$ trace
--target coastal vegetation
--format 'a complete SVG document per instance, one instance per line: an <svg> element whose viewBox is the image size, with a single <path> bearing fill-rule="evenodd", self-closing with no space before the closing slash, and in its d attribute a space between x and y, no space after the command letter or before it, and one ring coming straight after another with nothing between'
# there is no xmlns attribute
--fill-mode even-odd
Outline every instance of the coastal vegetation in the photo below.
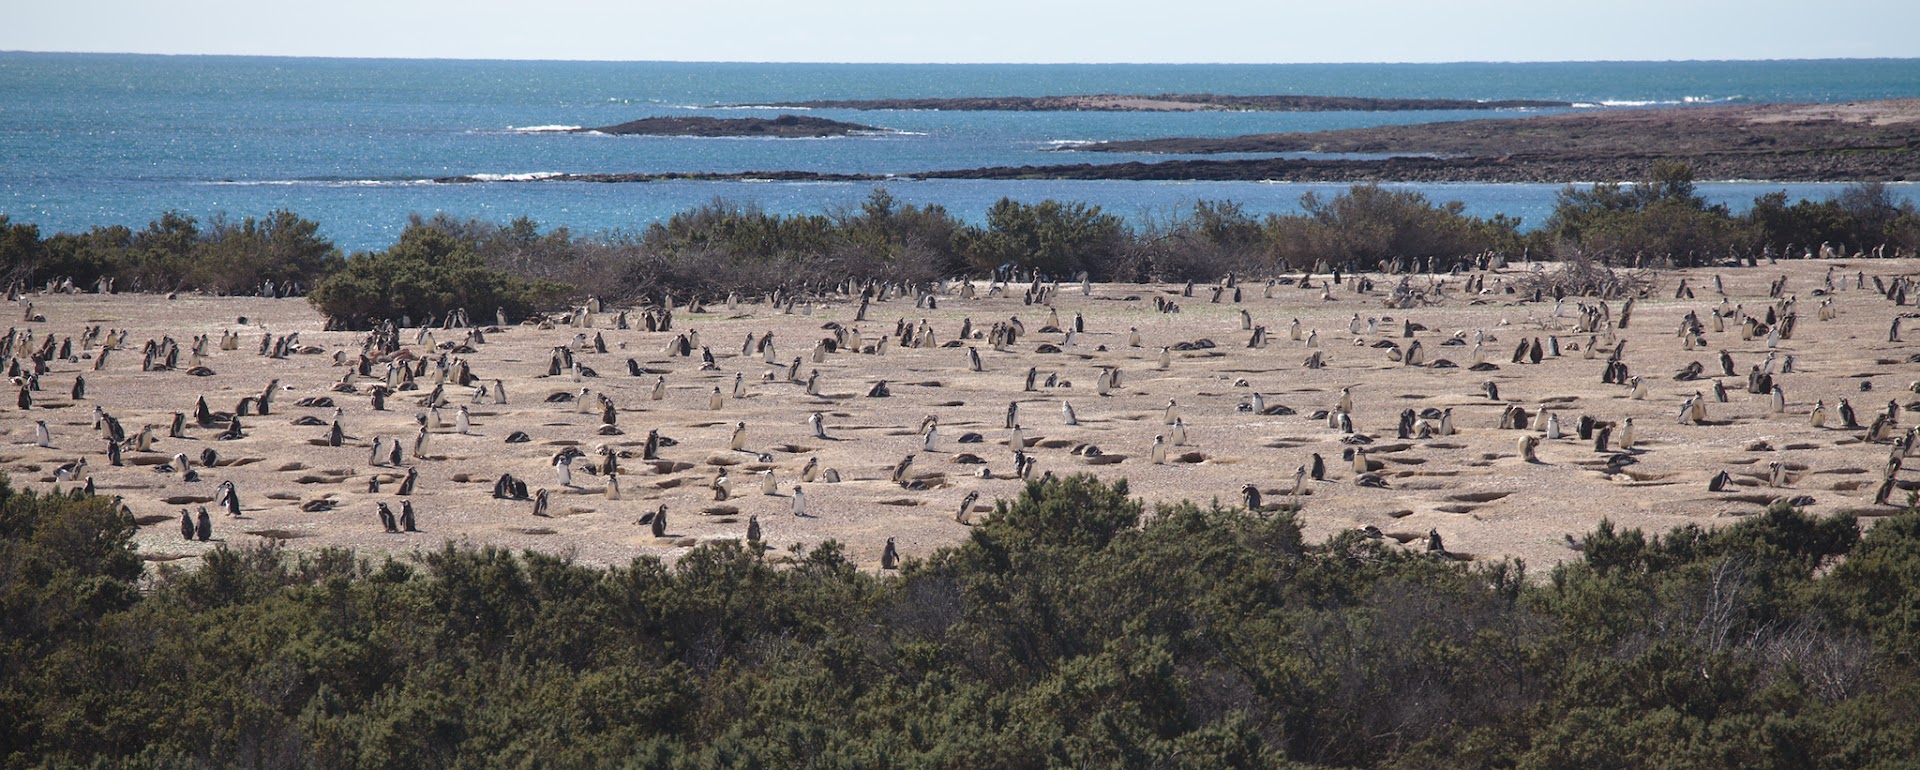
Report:
<svg viewBox="0 0 1920 770"><path fill-rule="evenodd" d="M0 488L0 766L285 766L986 767L1632 767L1895 768L1920 755L1920 519L1913 509L1866 524L1844 514L1819 520L1781 505L1727 527L1648 533L1602 524L1579 540L1583 556L1536 577L1517 562L1475 562L1353 530L1308 543L1295 514L1183 503L1146 509L1125 487L1078 476L1030 482L976 526L965 541L882 576L855 567L868 556L829 541L779 554L742 541L708 541L671 564L647 556L613 569L579 565L562 556L452 546L378 558L339 550L215 549L192 571L141 562L131 516L109 499Z"/></svg>
<svg viewBox="0 0 1920 770"><path fill-rule="evenodd" d="M1472 217L1459 202L1435 202L1419 192L1367 184L1328 197L1304 195L1299 213L1257 213L1229 201L1198 201L1188 210L1147 215L1134 222L1084 202L999 200L974 224L937 205L907 205L880 188L859 205L814 214L776 215L747 204L718 200L636 230L583 236L521 218L503 224L416 215L389 249L347 257L318 234L318 224L281 210L261 219L200 221L169 211L140 231L115 225L43 237L36 226L0 217L0 261L9 284L28 287L69 280L85 291L105 280L121 291L308 294L322 311L349 326L384 318L431 318L463 306L473 318L492 318L497 308L515 319L566 297L593 293L611 302L656 297L663 291L711 297L868 280L915 283L1012 269L1071 279L1083 271L1094 281L1211 281L1230 274L1255 278L1316 269L1373 269L1397 259L1431 261L1440 268L1488 254L1591 261L1600 264L1686 267L1808 255L1912 254L1920 250L1920 211L1879 183L1851 184L1829 199L1789 201L1784 191L1759 197L1744 213L1706 202L1696 191L1690 166L1669 163L1636 182L1566 187L1542 226L1526 231L1514 217Z"/></svg>

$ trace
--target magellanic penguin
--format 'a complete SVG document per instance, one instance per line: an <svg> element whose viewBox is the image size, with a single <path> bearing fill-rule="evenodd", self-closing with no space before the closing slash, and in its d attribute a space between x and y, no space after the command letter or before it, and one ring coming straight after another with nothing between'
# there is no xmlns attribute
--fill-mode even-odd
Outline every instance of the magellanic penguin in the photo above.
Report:
<svg viewBox="0 0 1920 770"><path fill-rule="evenodd" d="M955 517L956 522L966 526L971 526L971 516L973 508L980 495L979 491L970 491L962 500Z"/></svg>
<svg viewBox="0 0 1920 770"><path fill-rule="evenodd" d="M795 517L807 517L807 500L806 495L802 486L795 484L791 498L791 514Z"/></svg>
<svg viewBox="0 0 1920 770"><path fill-rule="evenodd" d="M899 564L899 558L894 537L889 537L885 544L881 558L881 568L884 570L894 570L898 568Z"/></svg>
<svg viewBox="0 0 1920 770"><path fill-rule="evenodd" d="M1154 440L1150 450L1150 459L1153 464L1158 465L1165 464L1167 456L1166 439L1165 435L1157 435Z"/></svg>

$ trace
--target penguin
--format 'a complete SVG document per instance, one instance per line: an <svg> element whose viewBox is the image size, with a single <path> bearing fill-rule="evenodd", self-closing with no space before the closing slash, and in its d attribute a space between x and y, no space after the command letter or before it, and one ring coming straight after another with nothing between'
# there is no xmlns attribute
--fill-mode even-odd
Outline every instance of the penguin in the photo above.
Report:
<svg viewBox="0 0 1920 770"><path fill-rule="evenodd" d="M1630 417L1625 419L1621 429L1621 433L1619 439L1619 446L1624 450L1629 450L1633 448L1636 440L1634 419Z"/></svg>
<svg viewBox="0 0 1920 770"><path fill-rule="evenodd" d="M399 521L401 530L408 533L418 533L415 511L410 500L406 500L402 502L402 510Z"/></svg>
<svg viewBox="0 0 1920 770"><path fill-rule="evenodd" d="M547 517L549 506L549 492L545 489L539 489L534 496L534 500L533 515L539 517Z"/></svg>
<svg viewBox="0 0 1920 770"><path fill-rule="evenodd" d="M419 473L417 467L409 467L407 472L395 493L397 496L411 496L417 484Z"/></svg>
<svg viewBox="0 0 1920 770"><path fill-rule="evenodd" d="M1539 437L1530 433L1520 437L1518 444L1518 452L1525 463L1536 464L1540 462L1536 456L1535 451L1539 443Z"/></svg>
<svg viewBox="0 0 1920 770"><path fill-rule="evenodd" d="M819 469L818 457L810 457L808 461L801 471L800 477L803 482L812 482L816 479Z"/></svg>
<svg viewBox="0 0 1920 770"><path fill-rule="evenodd" d="M1312 453L1309 465L1309 478L1316 481L1324 481L1326 471L1324 458L1318 453Z"/></svg>
<svg viewBox="0 0 1920 770"><path fill-rule="evenodd" d="M1840 418L1842 427L1846 429L1858 429L1860 426L1857 421L1857 416L1852 406L1846 398L1840 398L1837 410Z"/></svg>
<svg viewBox="0 0 1920 770"><path fill-rule="evenodd" d="M195 534L196 539L203 542L210 541L212 533L212 520L207 510L202 506L198 512Z"/></svg>
<svg viewBox="0 0 1920 770"><path fill-rule="evenodd" d="M656 538L664 538L667 534L667 520L668 509L666 504L662 503L655 511L649 522L651 535Z"/></svg>
<svg viewBox="0 0 1920 770"><path fill-rule="evenodd" d="M1150 449L1150 457L1152 464L1158 465L1165 464L1167 459L1166 436L1157 434Z"/></svg>
<svg viewBox="0 0 1920 770"><path fill-rule="evenodd" d="M807 500L802 486L796 484L791 495L791 515L795 517L807 517Z"/></svg>
<svg viewBox="0 0 1920 770"><path fill-rule="evenodd" d="M1173 426L1170 431L1171 435L1171 443L1175 446L1182 446L1186 445L1188 436L1186 427L1183 418L1175 417Z"/></svg>
<svg viewBox="0 0 1920 770"><path fill-rule="evenodd" d="M1731 487L1733 483L1731 476L1727 471L1722 470L1712 477L1709 482L1708 488L1710 492L1720 492L1725 491Z"/></svg>
<svg viewBox="0 0 1920 770"><path fill-rule="evenodd" d="M471 435L471 418L469 410L467 406L461 405L456 414L456 432L462 435Z"/></svg>
<svg viewBox="0 0 1920 770"><path fill-rule="evenodd" d="M746 427L744 421L739 421L733 431L729 443L730 449L734 451L744 451L746 436Z"/></svg>
<svg viewBox="0 0 1920 770"><path fill-rule="evenodd" d="M44 420L36 420L34 429L35 441L36 446L43 448L51 448L51 441L50 432L46 423Z"/></svg>
<svg viewBox="0 0 1920 770"><path fill-rule="evenodd" d="M1070 402L1062 401L1061 406L1063 420L1065 425L1072 426L1077 426L1080 424L1077 419L1075 412Z"/></svg>
<svg viewBox="0 0 1920 770"><path fill-rule="evenodd" d="M1786 403L1782 387L1778 384L1775 384L1772 389L1770 397L1770 413L1775 414L1780 414L1784 412Z"/></svg>
<svg viewBox="0 0 1920 770"><path fill-rule="evenodd" d="M817 439L826 440L830 440L829 436L826 434L824 426L824 417L821 412L815 411L808 417L808 424L814 435Z"/></svg>
<svg viewBox="0 0 1920 770"><path fill-rule="evenodd" d="M237 495L237 489L232 481L223 481L221 487L221 491L217 496L218 502L215 504L224 506L228 515L237 518L242 516L241 505Z"/></svg>
<svg viewBox="0 0 1920 770"><path fill-rule="evenodd" d="M762 529L757 516L750 516L746 532L746 541L751 544L760 542L762 539Z"/></svg>
<svg viewBox="0 0 1920 770"><path fill-rule="evenodd" d="M881 558L881 568L884 570L896 570L899 565L899 557L895 542L895 538L889 537L886 541Z"/></svg>
<svg viewBox="0 0 1920 770"><path fill-rule="evenodd" d="M724 400L719 386L714 386L709 398L708 407L710 411L717 411L721 410Z"/></svg>
<svg viewBox="0 0 1920 770"><path fill-rule="evenodd" d="M1828 418L1827 409L1824 404L1824 401L1817 401L1810 415L1810 426L1816 428L1824 428Z"/></svg>
<svg viewBox="0 0 1920 770"><path fill-rule="evenodd" d="M970 491L962 500L955 517L956 522L966 526L971 526L971 516L973 508L980 495L979 491Z"/></svg>
<svg viewBox="0 0 1920 770"><path fill-rule="evenodd" d="M980 356L976 347L970 345L967 349L967 355L969 370L975 372L983 372L983 365Z"/></svg>
<svg viewBox="0 0 1920 770"><path fill-rule="evenodd" d="M195 539L196 527L191 514L186 508L181 508L181 514L180 529L184 540L191 541Z"/></svg>

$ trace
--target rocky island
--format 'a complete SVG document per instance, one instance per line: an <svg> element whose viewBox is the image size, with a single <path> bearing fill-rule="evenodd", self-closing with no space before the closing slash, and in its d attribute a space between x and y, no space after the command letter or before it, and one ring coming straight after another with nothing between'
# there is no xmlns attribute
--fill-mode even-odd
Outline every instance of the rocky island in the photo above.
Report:
<svg viewBox="0 0 1920 770"><path fill-rule="evenodd" d="M969 170L932 174L944 178L1179 179L1324 181L1331 180L1539 182L1640 178L1658 161L1689 163L1700 178L1787 181L1902 181L1920 179L1920 100L1907 99L1837 104L1734 105L1605 111L1219 138L1176 138L1101 143L1071 148L1077 152L1195 154L1234 153L1330 153L1374 156L1354 159L1309 159L1287 158L1047 166Z"/></svg>
<svg viewBox="0 0 1920 770"><path fill-rule="evenodd" d="M696 116L674 117L651 117L609 126L576 129L574 133L598 133L618 135L705 137L751 137L814 138L885 132L883 128L819 118L784 114L774 118L749 117L743 118L717 118Z"/></svg>
<svg viewBox="0 0 1920 770"><path fill-rule="evenodd" d="M874 110L1016 111L1162 112L1171 111L1274 111L1281 112L1368 111L1479 110L1535 108L1564 108L1573 106L1570 102L1539 100L1490 100L1348 97L1299 95L1222 95L1204 94L1023 96L800 101L770 105L779 108Z"/></svg>
<svg viewBox="0 0 1920 770"><path fill-rule="evenodd" d="M1274 153L1274 158L1186 159L938 170L896 175L845 174L776 170L724 173L554 174L538 181L632 182L688 180L876 181L889 178L1357 182L1494 182L1555 183L1643 179L1661 162L1688 163L1698 179L1788 182L1892 182L1920 180L1920 98L1836 104L1774 104L1616 110L1220 138L1174 138L1094 144L1073 148L1076 152L1189 154ZM467 175L436 179L440 182L492 181ZM1316 153L1335 157L1282 157L1289 153ZM711 121L706 117L656 120Z"/></svg>

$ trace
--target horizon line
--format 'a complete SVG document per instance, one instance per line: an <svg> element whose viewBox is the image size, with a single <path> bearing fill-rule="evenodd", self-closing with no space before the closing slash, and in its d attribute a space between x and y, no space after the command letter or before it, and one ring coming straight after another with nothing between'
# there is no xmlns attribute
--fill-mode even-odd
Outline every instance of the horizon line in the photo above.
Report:
<svg viewBox="0 0 1920 770"><path fill-rule="evenodd" d="M503 57L433 57L236 53L173 53L146 51L107 51L0 49L0 55L97 56L258 59L307 59L357 61L546 63L832 65L883 66L1295 66L1362 65L1406 66L1413 65L1522 64L1667 64L1690 63L1851 62L1878 62L1920 61L1920 57L1884 56L1860 57L1687 58L1653 59L1535 59L1348 61L986 61L776 60L717 59L651 59Z"/></svg>

